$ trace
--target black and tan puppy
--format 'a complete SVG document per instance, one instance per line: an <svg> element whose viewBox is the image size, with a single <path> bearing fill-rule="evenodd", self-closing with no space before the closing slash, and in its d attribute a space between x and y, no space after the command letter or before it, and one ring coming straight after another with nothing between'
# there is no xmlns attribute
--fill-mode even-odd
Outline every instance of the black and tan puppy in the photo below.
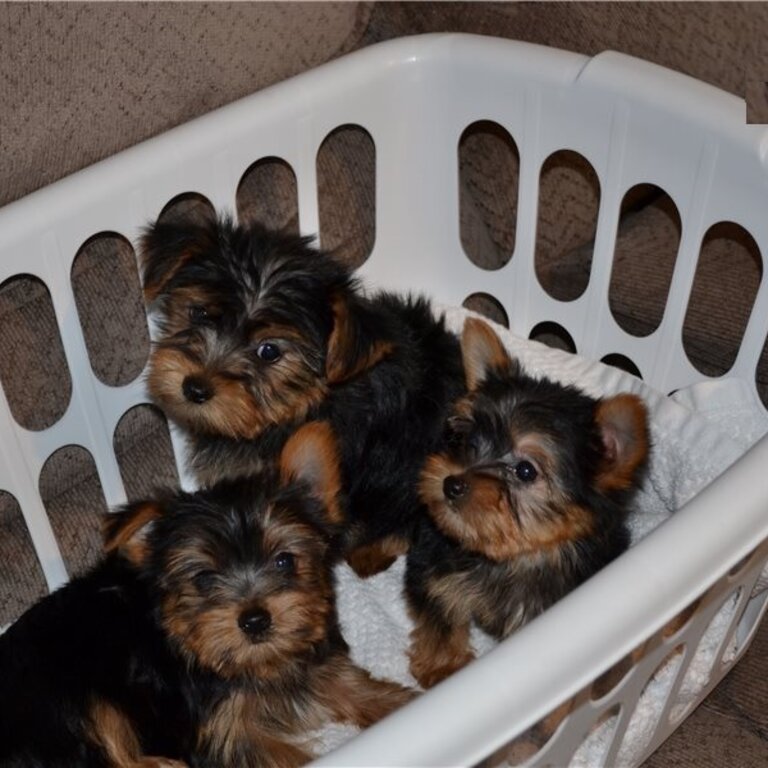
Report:
<svg viewBox="0 0 768 768"><path fill-rule="evenodd" d="M187 435L192 469L203 484L257 470L301 423L311 418L329 419L340 440L344 483L350 516L344 543L351 563L361 575L379 570L404 551L418 503L416 487L424 458L436 449L450 405L465 389L458 341L433 314L426 300L383 293L365 297L347 267L310 245L310 239L278 234L257 226L235 226L229 219L212 218L206 221L158 221L146 231L141 247L144 292L159 329L149 362L148 387L152 398Z"/></svg>
<svg viewBox="0 0 768 768"><path fill-rule="evenodd" d="M366 727L411 699L412 693L396 684L375 680L351 661L337 624L333 587L331 541L339 519L340 484L335 442L327 424L309 423L288 439L276 467L241 481L225 481L210 489L134 503L107 518L105 558L101 564L38 603L0 638L0 764L5 768L130 768L298 766L312 758L307 733L331 719Z"/></svg>
<svg viewBox="0 0 768 768"><path fill-rule="evenodd" d="M628 501L639 483L647 458L649 446L646 410L641 400L630 393L596 400L569 386L528 376L509 356L491 327L478 319L467 319L461 343L469 393L456 403L442 448L428 458L421 479L421 497L428 510L409 553L406 574L406 591L415 624L410 652L411 671L424 688L433 685L471 660L469 629L472 621L499 640L509 635L623 552L630 542L625 523Z"/></svg>

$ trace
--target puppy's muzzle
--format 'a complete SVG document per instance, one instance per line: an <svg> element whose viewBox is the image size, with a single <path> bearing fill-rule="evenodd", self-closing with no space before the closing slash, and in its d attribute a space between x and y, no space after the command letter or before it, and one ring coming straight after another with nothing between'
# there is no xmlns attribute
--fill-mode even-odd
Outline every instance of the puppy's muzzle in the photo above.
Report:
<svg viewBox="0 0 768 768"><path fill-rule="evenodd" d="M510 469L504 462L491 462L472 467L463 474L459 475L448 475L443 482L443 492L448 501L458 501L468 496L472 492L472 478L488 478L506 485L506 477Z"/></svg>

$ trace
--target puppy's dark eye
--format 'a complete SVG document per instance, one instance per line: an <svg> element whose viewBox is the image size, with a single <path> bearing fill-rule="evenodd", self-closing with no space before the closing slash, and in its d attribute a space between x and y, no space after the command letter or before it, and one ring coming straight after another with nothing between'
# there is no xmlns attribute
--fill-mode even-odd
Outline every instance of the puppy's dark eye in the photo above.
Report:
<svg viewBox="0 0 768 768"><path fill-rule="evenodd" d="M207 308L201 305L190 305L188 309L188 317L190 322L194 324L204 324L210 320L210 316Z"/></svg>
<svg viewBox="0 0 768 768"><path fill-rule="evenodd" d="M272 363L278 360L283 355L280 349L274 342L263 342L257 346L256 352L257 356L263 361L268 363Z"/></svg>
<svg viewBox="0 0 768 768"><path fill-rule="evenodd" d="M295 558L290 552L280 552L275 556L274 563L276 568L280 571L287 574L293 573L295 569Z"/></svg>
<svg viewBox="0 0 768 768"><path fill-rule="evenodd" d="M212 570L205 570L196 574L192 579L195 589L199 592L204 593L210 590L214 585L216 578L216 572Z"/></svg>
<svg viewBox="0 0 768 768"><path fill-rule="evenodd" d="M538 472L532 463L526 460L522 460L514 466L514 473L519 480L524 483L530 483L534 481L538 475Z"/></svg>

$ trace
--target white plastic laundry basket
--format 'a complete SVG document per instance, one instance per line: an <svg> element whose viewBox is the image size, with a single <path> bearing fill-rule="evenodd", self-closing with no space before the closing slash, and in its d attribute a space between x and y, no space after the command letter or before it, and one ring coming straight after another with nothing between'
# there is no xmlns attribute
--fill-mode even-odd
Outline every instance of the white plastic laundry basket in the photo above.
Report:
<svg viewBox="0 0 768 768"><path fill-rule="evenodd" d="M358 52L251 96L144 143L0 210L0 283L19 273L36 276L48 286L72 379L72 399L64 416L48 430L33 432L18 426L0 392L0 488L17 498L50 588L68 578L37 488L42 464L61 446L77 444L91 452L109 505L125 499L112 438L122 414L147 399L140 379L124 387L107 387L92 374L69 278L77 250L96 232L116 232L135 242L140 228L171 199L187 191L205 195L217 208L235 210L235 191L244 171L261 157L282 157L296 173L301 230L318 231L316 156L322 142L338 125L361 125L374 140L376 163L376 243L361 273L370 286L422 290L444 303L460 305L470 293L492 293L506 309L512 330L525 338L538 323L553 320L568 330L581 354L596 359L618 351L635 361L647 383L666 393L704 379L684 354L681 330L703 235L716 221L736 221L753 236L763 254L768 252L768 130L746 125L743 101L686 77L613 52L588 57L520 43L463 35L429 35L393 41ZM763 440L669 521L593 579L500 646L401 711L317 762L324 765L470 766L486 758L567 699L576 696L569 716L533 762L542 765L565 765L594 723L613 712L614 740L601 759L612 765L644 684L674 648L683 648L679 670L636 763L658 747L685 715L674 707L685 671L710 620L732 595L738 596L700 701L744 651L764 611L766 593L749 598L768 555L768 488L763 479L768 462L768 441ZM611 316L607 300L617 221L624 192L646 182L658 185L672 196L681 214L682 236L664 318L656 331L642 338L625 333ZM540 168L547 156L567 147L589 159L600 181L601 199L590 282L580 299L559 303L540 287L533 268ZM520 156L516 246L510 263L492 273L475 267L464 255L459 236L457 143L466 127L479 120L494 120L514 137ZM754 391L756 366L768 331L768 280L761 283L732 375L742 377ZM597 700L589 695L591 681L647 640L621 684ZM697 611L681 630L662 632L666 623L700 596Z"/></svg>

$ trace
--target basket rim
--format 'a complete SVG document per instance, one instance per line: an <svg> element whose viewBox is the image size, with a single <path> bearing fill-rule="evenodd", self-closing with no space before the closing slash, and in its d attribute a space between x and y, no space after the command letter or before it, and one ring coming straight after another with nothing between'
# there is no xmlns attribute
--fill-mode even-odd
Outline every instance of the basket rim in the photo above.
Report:
<svg viewBox="0 0 768 768"><path fill-rule="evenodd" d="M660 104L674 114L706 123L708 129L743 144L762 163L768 162L768 126L745 126L746 104L744 99L684 74L623 53L606 50L591 57L535 43L467 33L428 33L401 37L368 46L271 85L142 141L81 169L0 208L0 238L11 243L29 230L20 226L38 205L46 205L68 211L81 206L83 189L93 188L92 197L98 197L98 189L113 188L115 174L140 181L142 165L154 160L161 163L165 153L176 154L228 123L236 124L249 119L261 108L278 108L278 103L292 99L302 108L297 111L305 115L312 111L313 95L319 85L346 88L377 70L386 71L396 68L435 67L462 61L472 65L486 65L515 58L518 64L563 85L600 89L618 98Z"/></svg>

